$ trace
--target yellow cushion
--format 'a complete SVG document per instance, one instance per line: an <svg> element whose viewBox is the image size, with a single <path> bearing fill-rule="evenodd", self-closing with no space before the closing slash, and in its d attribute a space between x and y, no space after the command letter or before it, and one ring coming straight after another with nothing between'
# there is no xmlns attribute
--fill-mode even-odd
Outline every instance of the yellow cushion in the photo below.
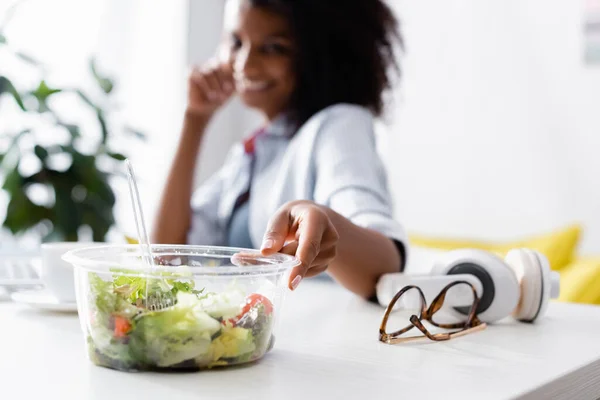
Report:
<svg viewBox="0 0 600 400"><path fill-rule="evenodd" d="M493 252L502 257L512 248L525 247L539 251L547 257L553 270L560 270L568 264L574 259L576 250L581 233L581 226L577 225L571 225L564 228L545 234L525 239L512 242L493 242L478 240L466 240L435 237L429 237L417 234L409 234L410 245L443 250L452 250L460 248L475 248Z"/></svg>
<svg viewBox="0 0 600 400"><path fill-rule="evenodd" d="M576 260L560 271L560 292L559 301L593 304L600 305L600 257L587 257Z"/></svg>

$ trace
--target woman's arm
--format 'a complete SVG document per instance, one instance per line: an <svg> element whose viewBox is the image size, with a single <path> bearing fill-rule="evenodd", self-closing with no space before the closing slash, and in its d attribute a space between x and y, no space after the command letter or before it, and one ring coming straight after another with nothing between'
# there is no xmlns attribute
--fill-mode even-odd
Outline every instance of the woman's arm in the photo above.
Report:
<svg viewBox="0 0 600 400"><path fill-rule="evenodd" d="M375 288L378 278L385 273L399 272L403 262L398 249L392 240L373 230L361 227L329 208L310 201L293 201L280 208L272 219L265 235L262 250L265 255L279 251L297 256L302 264L291 273L289 285L292 290L298 286L302 278L316 275L327 269L343 286L364 298L371 298L375 293ZM290 241L288 245L283 244Z"/></svg>
<svg viewBox="0 0 600 400"><path fill-rule="evenodd" d="M346 288L365 298L371 298L375 293L375 287L380 276L386 273L400 272L404 262L396 245L391 239L376 231L358 226L346 218L327 207L322 207L339 233L339 238L336 257L329 265L329 272Z"/></svg>
<svg viewBox="0 0 600 400"><path fill-rule="evenodd" d="M167 180L161 200L153 232L152 242L159 244L186 244L187 233L190 227L191 215L190 201L192 194L194 173L203 135L209 120L209 116L197 115L187 112L185 117L180 141Z"/></svg>
<svg viewBox="0 0 600 400"><path fill-rule="evenodd" d="M197 160L205 130L210 120L219 107L223 105L234 92L233 78L227 65L212 65L200 70L195 68L190 75L188 83L188 103L179 144L165 185L153 231L152 238L152 243L173 244L181 244L187 242L187 234L191 223L192 213L190 204L193 188L193 181Z"/></svg>

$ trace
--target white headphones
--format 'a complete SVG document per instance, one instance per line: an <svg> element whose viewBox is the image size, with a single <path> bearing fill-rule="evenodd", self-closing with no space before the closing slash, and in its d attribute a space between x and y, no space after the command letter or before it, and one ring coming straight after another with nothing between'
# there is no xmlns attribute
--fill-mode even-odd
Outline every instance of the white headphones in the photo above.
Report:
<svg viewBox="0 0 600 400"><path fill-rule="evenodd" d="M474 286L480 299L476 315L481 321L490 323L511 315L518 320L524 322L533 322L544 315L550 298L557 298L559 293L559 273L551 271L547 258L539 252L528 249L514 249L509 251L504 260L492 253L475 249L459 249L443 253L435 262L429 275L412 275L397 273L383 275L379 280L377 286L377 297L380 304L386 307L397 292L407 285L414 285L420 288L429 304L447 284L460 280L469 282ZM447 302L457 313L467 313L473 301L472 289L458 286L450 292ZM408 298L400 306L409 307Z"/></svg>

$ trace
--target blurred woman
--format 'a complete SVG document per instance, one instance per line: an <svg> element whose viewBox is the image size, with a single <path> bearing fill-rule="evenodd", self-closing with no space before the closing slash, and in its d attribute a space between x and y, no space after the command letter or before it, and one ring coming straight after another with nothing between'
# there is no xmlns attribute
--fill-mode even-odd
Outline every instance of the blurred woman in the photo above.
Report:
<svg viewBox="0 0 600 400"><path fill-rule="evenodd" d="M384 111L382 94L391 87L392 73L398 72L394 50L400 42L397 23L390 9L380 0L227 0L225 26L229 57L226 62L210 62L190 74L188 101L180 143L168 177L154 231L154 243L181 243L258 248L266 255L281 252L296 255L302 263L290 273L289 288L294 290L303 279L326 271L348 289L365 298L373 296L377 279L384 273L402 271L407 243L402 225L393 219L386 171L376 151L373 120ZM193 175L206 128L216 111L233 95L238 95L246 105L261 112L265 122L262 128L232 149L221 170L193 193Z"/></svg>

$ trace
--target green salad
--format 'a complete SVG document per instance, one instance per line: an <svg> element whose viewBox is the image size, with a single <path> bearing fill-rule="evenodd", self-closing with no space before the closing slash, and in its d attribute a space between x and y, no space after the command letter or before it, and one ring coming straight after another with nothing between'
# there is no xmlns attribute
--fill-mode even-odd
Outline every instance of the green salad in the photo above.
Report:
<svg viewBox="0 0 600 400"><path fill-rule="evenodd" d="M232 288L220 293L211 293L195 289L193 281L181 281L179 277L166 277L162 279L149 279L131 274L115 274L113 281L106 281L96 274L89 272L89 286L88 347L91 360L98 365L125 371L176 369L199 369L243 363L255 360L263 356L273 345L272 329L273 305L267 297L257 293L246 296L240 289Z"/></svg>

